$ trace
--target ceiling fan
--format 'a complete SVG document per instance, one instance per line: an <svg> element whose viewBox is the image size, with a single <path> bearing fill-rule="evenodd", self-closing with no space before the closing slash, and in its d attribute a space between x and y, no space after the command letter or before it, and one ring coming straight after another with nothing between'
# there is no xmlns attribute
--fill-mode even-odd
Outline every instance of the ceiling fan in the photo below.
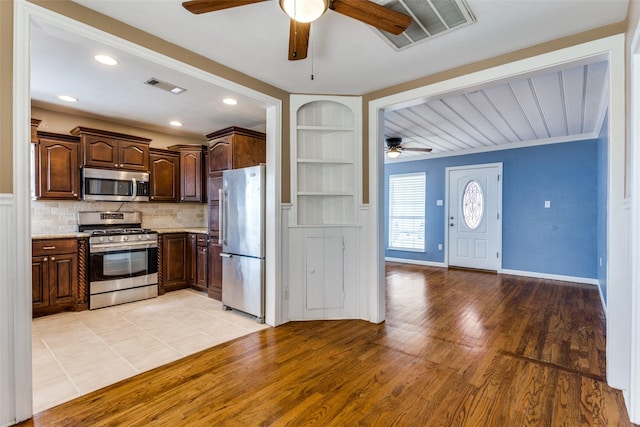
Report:
<svg viewBox="0 0 640 427"><path fill-rule="evenodd" d="M413 18L385 7L368 0L279 0L280 6L290 18L289 45L288 59L293 61L303 59L307 57L311 23L325 13L329 9L396 35L401 34L410 24ZM181 3L187 10L195 14L205 13L261 2L267 0L192 0Z"/></svg>
<svg viewBox="0 0 640 427"><path fill-rule="evenodd" d="M385 150L388 157L392 158L396 158L404 151L430 152L433 150L430 148L419 148L405 147L402 143L402 137L390 137L385 140L386 145Z"/></svg>

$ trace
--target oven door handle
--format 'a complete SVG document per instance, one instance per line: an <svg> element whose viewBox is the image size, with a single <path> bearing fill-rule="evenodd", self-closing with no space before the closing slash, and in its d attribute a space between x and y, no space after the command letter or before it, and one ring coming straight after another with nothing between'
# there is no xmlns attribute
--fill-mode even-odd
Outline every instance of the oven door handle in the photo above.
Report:
<svg viewBox="0 0 640 427"><path fill-rule="evenodd" d="M90 253L99 253L117 250L147 249L152 248L157 248L158 246L156 242L141 242L139 243L128 243L124 245L120 243L108 244L101 244L98 246L90 246Z"/></svg>
<svg viewBox="0 0 640 427"><path fill-rule="evenodd" d="M135 178L132 178L133 191L132 192L132 201L136 201L135 200L137 196L137 182Z"/></svg>

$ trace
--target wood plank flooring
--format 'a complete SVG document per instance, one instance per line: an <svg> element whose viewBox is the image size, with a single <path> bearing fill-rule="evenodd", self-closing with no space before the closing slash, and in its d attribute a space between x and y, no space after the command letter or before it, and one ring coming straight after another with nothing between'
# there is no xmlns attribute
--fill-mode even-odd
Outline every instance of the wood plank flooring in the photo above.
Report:
<svg viewBox="0 0 640 427"><path fill-rule="evenodd" d="M388 264L387 269L387 321L379 325L357 320L295 322L257 332L150 371L35 415L22 426L458 426L630 426L621 393L608 387L605 380L605 322L596 287L479 272Z"/></svg>

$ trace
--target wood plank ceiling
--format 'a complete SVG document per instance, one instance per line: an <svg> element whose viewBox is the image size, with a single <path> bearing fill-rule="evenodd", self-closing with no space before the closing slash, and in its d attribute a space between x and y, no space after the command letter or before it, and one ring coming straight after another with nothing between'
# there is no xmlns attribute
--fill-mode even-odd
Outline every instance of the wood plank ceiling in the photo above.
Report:
<svg viewBox="0 0 640 427"><path fill-rule="evenodd" d="M385 137L402 137L404 146L415 148L433 148L432 154L404 151L396 161L411 160L474 151L483 151L510 148L533 144L563 142L597 137L608 106L608 60L576 65L502 82L463 93L446 94L405 108L393 109L385 112ZM386 156L384 161L393 161Z"/></svg>

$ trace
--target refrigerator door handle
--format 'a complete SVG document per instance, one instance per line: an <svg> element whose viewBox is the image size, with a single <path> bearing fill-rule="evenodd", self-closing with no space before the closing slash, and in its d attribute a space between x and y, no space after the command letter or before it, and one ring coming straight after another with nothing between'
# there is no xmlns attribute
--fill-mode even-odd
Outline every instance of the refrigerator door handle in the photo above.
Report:
<svg viewBox="0 0 640 427"><path fill-rule="evenodd" d="M219 189L219 205L220 203L219 210L220 208L219 217L219 225L220 229L219 232L218 245L222 245L226 244L225 228L226 222L226 217L225 193L224 189Z"/></svg>

